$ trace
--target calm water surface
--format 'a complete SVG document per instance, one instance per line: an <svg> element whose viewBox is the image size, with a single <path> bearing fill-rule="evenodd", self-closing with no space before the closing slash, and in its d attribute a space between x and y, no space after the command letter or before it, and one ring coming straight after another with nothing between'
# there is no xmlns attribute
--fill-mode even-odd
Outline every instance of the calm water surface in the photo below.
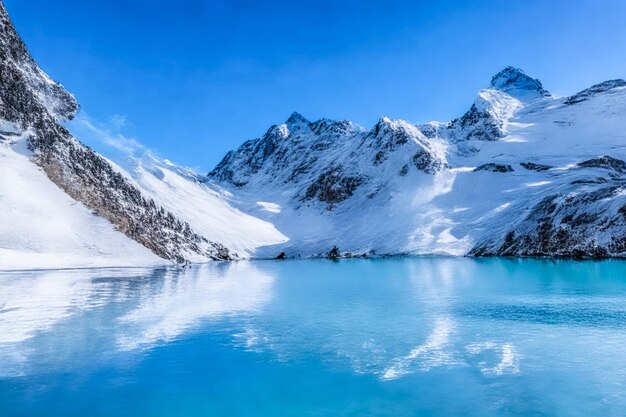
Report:
<svg viewBox="0 0 626 417"><path fill-rule="evenodd" d="M0 273L0 416L456 416L463 415L486 416L623 416L626 412L626 261L592 262L431 258L401 258L384 260L306 261L221 263L190 268L77 270Z"/></svg>

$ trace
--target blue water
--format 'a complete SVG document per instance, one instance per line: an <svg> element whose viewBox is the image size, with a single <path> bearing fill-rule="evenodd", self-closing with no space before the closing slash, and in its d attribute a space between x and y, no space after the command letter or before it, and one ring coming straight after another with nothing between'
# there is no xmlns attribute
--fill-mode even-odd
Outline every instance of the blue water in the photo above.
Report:
<svg viewBox="0 0 626 417"><path fill-rule="evenodd" d="M626 261L584 262L492 259L402 258L382 260L302 261L221 263L190 268L39 271L0 274L0 417L9 416L491 416L622 416L626 414Z"/></svg>

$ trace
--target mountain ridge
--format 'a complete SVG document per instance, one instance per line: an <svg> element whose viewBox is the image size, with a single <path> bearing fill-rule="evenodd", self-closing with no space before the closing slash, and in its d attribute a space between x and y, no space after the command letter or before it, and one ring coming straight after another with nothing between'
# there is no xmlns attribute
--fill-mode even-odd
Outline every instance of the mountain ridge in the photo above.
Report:
<svg viewBox="0 0 626 417"><path fill-rule="evenodd" d="M348 255L390 255L400 253L496 256L624 257L625 228L621 211L623 173L609 167L623 162L626 119L626 82L618 79L600 83L567 97L553 97L539 80L514 67L507 67L493 76L488 87L480 91L475 101L464 115L451 121L417 124L383 117L370 129L338 130L335 136L309 130L312 123L296 112L282 124L275 125L264 135L229 153L208 175L208 179L249 200L241 205L262 218L271 219L292 239L282 247L288 256L325 256L338 251ZM257 198L283 207L281 213L264 214L252 202ZM325 225L305 233L294 226L302 218ZM612 172L598 180L584 178L583 168ZM338 124L350 126L352 122L321 119L328 125ZM601 206L607 216L592 213ZM476 196L467 195L472 186L477 188ZM398 205L413 206L414 213ZM378 243L383 239L397 246ZM559 207L545 211L551 203ZM461 201L469 207L457 207ZM393 217L402 217L398 225Z"/></svg>
<svg viewBox="0 0 626 417"><path fill-rule="evenodd" d="M369 130L347 120L310 120L294 111L283 123L271 126L261 137L244 142L239 148L231 151L204 177L148 154L116 164L85 146L66 129L62 121L73 118L79 108L76 98L39 68L13 26L0 1L0 139L1 176L12 180L1 183L0 196L9 220L0 225L0 268L28 266L32 258L44 265L64 266L63 257L71 258L74 266L120 265L126 254L138 259L127 264L155 265L170 261L182 263L253 258L275 258L416 255L586 257L593 258L626 257L626 81L619 79L605 81L566 97L553 97L539 80L512 66L495 74L463 115L450 121L418 124L382 116ZM36 190L42 195L30 195L22 189Z"/></svg>

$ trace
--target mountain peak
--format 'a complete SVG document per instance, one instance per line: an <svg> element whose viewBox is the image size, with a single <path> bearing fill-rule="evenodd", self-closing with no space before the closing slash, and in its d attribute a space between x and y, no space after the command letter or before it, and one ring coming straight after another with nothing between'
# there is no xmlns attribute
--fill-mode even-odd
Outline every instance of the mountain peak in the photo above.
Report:
<svg viewBox="0 0 626 417"><path fill-rule="evenodd" d="M517 98L532 97L544 97L551 96L549 92L543 88L542 83L537 79L530 77L522 70L516 67L508 66L492 77L490 87L507 93Z"/></svg>
<svg viewBox="0 0 626 417"><path fill-rule="evenodd" d="M293 112L287 120L286 123L288 125L292 125L309 124L310 122L303 116L299 113L297 112Z"/></svg>

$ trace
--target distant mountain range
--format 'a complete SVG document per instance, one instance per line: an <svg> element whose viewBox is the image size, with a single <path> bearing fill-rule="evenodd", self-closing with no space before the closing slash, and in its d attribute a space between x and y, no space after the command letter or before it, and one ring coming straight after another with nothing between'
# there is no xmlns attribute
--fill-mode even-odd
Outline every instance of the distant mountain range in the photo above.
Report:
<svg viewBox="0 0 626 417"><path fill-rule="evenodd" d="M447 123L435 122L417 125L384 117L369 131L348 121L319 120L312 123L296 112L283 124L271 127L263 137L244 143L238 150L229 153L207 177L240 197L239 207L275 224L290 240L282 246L287 256L313 256L336 255L446 254L451 255L580 257L621 257L626 255L626 203L624 183L626 171L626 81L609 80L568 97L553 97L538 80L530 77L518 68L508 67L496 74L464 115ZM272 203L273 211L253 206L259 200ZM277 252L275 247L260 250L268 256Z"/></svg>
<svg viewBox="0 0 626 417"><path fill-rule="evenodd" d="M489 256L626 257L626 81L611 79L568 97L553 97L538 80L511 66L496 74L464 115L452 121L416 124L384 117L370 130L348 121L323 120L311 121L295 112L282 124L273 126L260 138L249 141L230 153L206 176L149 156L127 160L123 167L104 158L74 138L62 124L79 110L75 98L38 67L13 27L4 7L0 2L0 211L0 269L87 266L155 265L169 261L182 262L259 258L380 256L404 254L432 254Z"/></svg>

